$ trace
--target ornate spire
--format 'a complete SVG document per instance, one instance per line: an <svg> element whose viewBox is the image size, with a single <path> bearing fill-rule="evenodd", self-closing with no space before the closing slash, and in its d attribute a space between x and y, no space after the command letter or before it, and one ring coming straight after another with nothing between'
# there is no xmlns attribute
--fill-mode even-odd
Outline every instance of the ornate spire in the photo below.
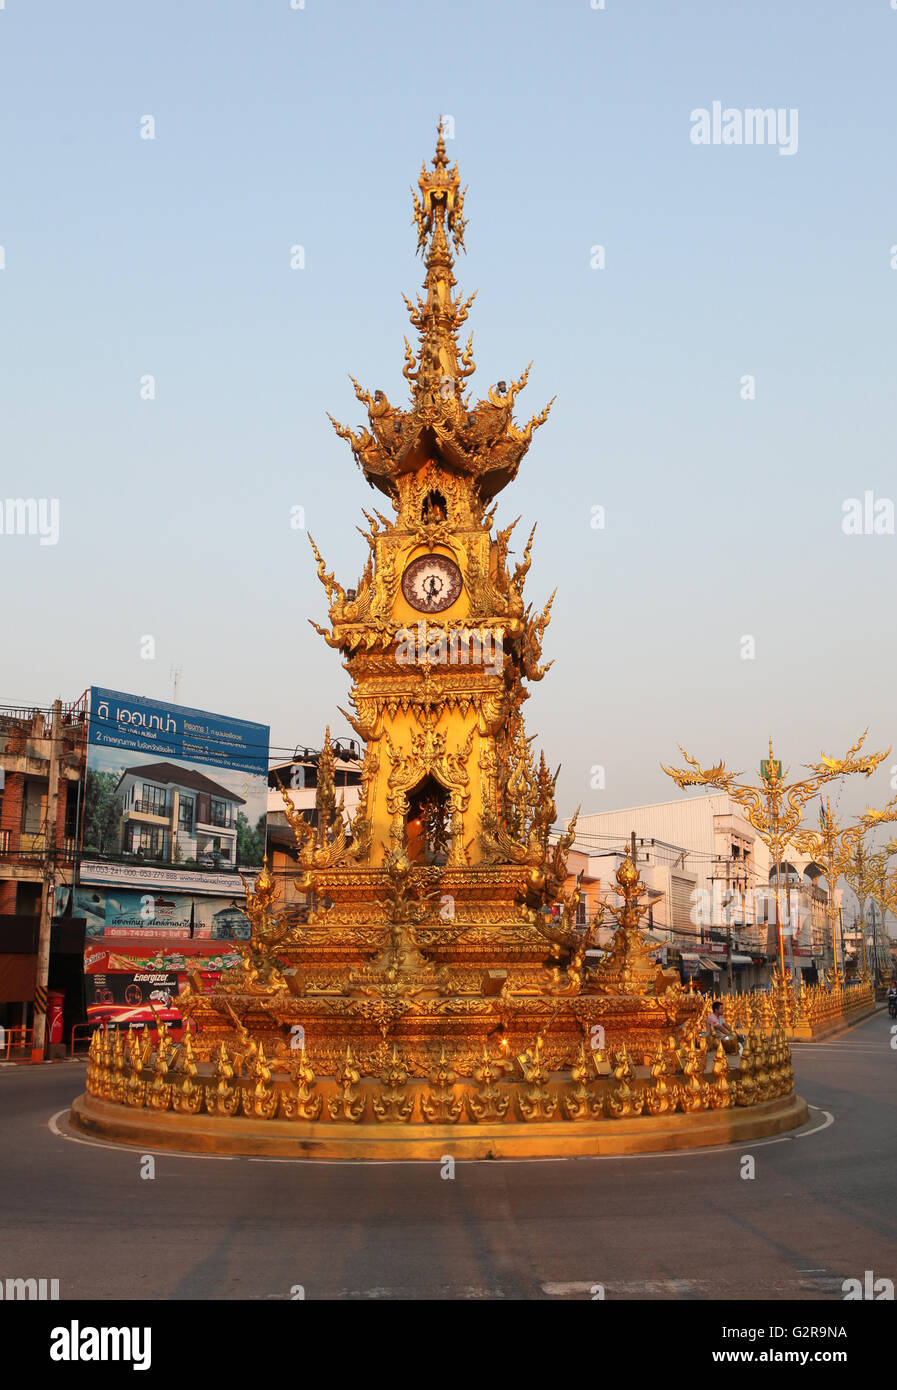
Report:
<svg viewBox="0 0 897 1390"><path fill-rule="evenodd" d="M460 402L462 381L474 371L471 336L459 365L456 332L466 318L473 296L464 304L452 294L455 284L450 240L456 250L464 250L464 229L463 206L466 190L461 190L457 163L449 170L441 121L432 173L423 162L419 179L420 198L412 191L419 252L425 259L427 270L424 285L424 296L413 306L406 300L412 323L419 330L420 348L416 363L406 341L406 363L404 374L411 383L414 400Z"/></svg>
<svg viewBox="0 0 897 1390"><path fill-rule="evenodd" d="M449 168L441 122L431 171L423 164L418 182L420 197L412 191L419 252L425 257L426 273L422 294L413 304L405 298L411 321L420 338L416 355L406 338L403 373L411 386L411 407L406 411L393 406L381 389L371 394L353 380L356 396L367 408L370 428L354 431L331 419L338 434L348 442L369 483L396 500L398 475L413 473L430 461L474 479L479 502L484 507L515 475L535 429L546 420L551 403L521 430L513 422L514 399L526 383L529 367L516 382L501 381L489 389L486 399L472 404L464 386L475 370L471 336L462 351L456 338L475 296L454 297L453 250L464 250L464 197L457 166Z"/></svg>
<svg viewBox="0 0 897 1390"><path fill-rule="evenodd" d="M317 769L316 805L317 819L317 836L319 843L324 843L333 818L336 800L334 777L335 771L335 762L329 726L326 726L324 744L318 758Z"/></svg>

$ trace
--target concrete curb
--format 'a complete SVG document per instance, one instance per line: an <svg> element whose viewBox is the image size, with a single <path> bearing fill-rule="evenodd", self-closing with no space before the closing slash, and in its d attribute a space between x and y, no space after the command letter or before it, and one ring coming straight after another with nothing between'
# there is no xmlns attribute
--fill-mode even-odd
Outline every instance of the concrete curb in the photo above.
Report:
<svg viewBox="0 0 897 1390"><path fill-rule="evenodd" d="M824 1026L817 1032L813 1033L808 1037L802 1037L792 1031L787 1035L789 1044L793 1042L800 1042L807 1043L825 1041L832 1037L843 1033L881 1012L882 1006L876 1005L851 1018L836 1020Z"/></svg>

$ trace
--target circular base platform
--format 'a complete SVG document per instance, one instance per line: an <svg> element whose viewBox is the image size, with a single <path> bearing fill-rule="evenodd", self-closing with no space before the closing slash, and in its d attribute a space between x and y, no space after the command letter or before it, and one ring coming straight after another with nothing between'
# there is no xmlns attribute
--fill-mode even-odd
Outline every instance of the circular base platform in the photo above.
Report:
<svg viewBox="0 0 897 1390"><path fill-rule="evenodd" d="M71 1108L71 1122L80 1131L105 1140L139 1147L197 1153L274 1157L370 1160L513 1159L546 1157L619 1156L748 1142L802 1126L808 1119L807 1103L793 1093L755 1106L666 1116L577 1122L528 1123L506 1122L443 1125L318 1122L196 1116L134 1108L101 1100L85 1093L76 1099Z"/></svg>

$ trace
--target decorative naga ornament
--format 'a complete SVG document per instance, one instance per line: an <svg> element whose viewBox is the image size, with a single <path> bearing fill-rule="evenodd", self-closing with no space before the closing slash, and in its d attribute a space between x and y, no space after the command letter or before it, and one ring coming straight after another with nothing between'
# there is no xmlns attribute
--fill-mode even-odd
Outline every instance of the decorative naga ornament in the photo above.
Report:
<svg viewBox="0 0 897 1390"><path fill-rule="evenodd" d="M366 558L359 579L344 588L310 541L327 605L327 622L312 625L342 660L352 685L345 717L365 746L359 804L351 821L338 795L329 727L319 756L315 814L307 819L281 791L296 843L299 888L309 896L308 919L294 926L278 908L267 863L245 896L251 931L238 964L205 990L198 974L177 1004L194 1029L182 1071L169 1078L170 1044L161 1031L157 1054L133 1069L145 1107L115 1107L163 1144L185 1143L198 1085L205 1101L195 1145L240 1151L251 1133L253 1150L344 1157L597 1153L665 1145L663 1124L677 1126L676 1147L689 1144L687 1113L722 1106L737 1077L719 1070L705 1082L706 1050L696 1045L705 1003L659 967L641 931L644 888L631 855L623 854L613 887L619 903L600 908L588 926L576 924L580 891L566 871L577 818L557 828L556 771L533 745L522 718L528 683L546 676L543 644L554 595L540 608L525 593L534 531L514 564L509 557L515 522L495 526L496 498L515 478L548 406L520 425L513 414L530 369L473 394L473 341L458 341L473 299L455 294L454 253L465 246L464 194L440 129L432 167L422 169L413 203L417 242L426 267L422 293L407 305L417 344L405 343L403 372L411 393L404 407L354 383L368 423L334 427L389 514L364 511ZM74 1109L83 1127L112 1125L103 1097L115 1068L110 1051L92 1046L87 1098ZM779 1068L767 1085L782 1088L768 1125L786 1129L807 1116ZM605 912L615 920L613 939L597 967L593 959ZM697 1142L720 1142L707 1112ZM152 1128L151 1108L169 1109L174 1112ZM753 1115L751 1135L767 1130Z"/></svg>

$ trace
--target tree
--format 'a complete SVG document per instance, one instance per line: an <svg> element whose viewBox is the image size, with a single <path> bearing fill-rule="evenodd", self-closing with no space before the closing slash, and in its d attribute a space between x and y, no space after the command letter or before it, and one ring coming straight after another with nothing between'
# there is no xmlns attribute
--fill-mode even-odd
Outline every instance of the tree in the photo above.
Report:
<svg viewBox="0 0 897 1390"><path fill-rule="evenodd" d="M266 844L265 830L266 818L265 814L260 816L254 830L244 813L239 811L236 819L237 841L236 860L238 865L261 865L264 856Z"/></svg>
<svg viewBox="0 0 897 1390"><path fill-rule="evenodd" d="M88 768L85 776L83 841L85 853L112 854L120 851L120 824L123 806L123 798L115 792L119 779L117 774Z"/></svg>

